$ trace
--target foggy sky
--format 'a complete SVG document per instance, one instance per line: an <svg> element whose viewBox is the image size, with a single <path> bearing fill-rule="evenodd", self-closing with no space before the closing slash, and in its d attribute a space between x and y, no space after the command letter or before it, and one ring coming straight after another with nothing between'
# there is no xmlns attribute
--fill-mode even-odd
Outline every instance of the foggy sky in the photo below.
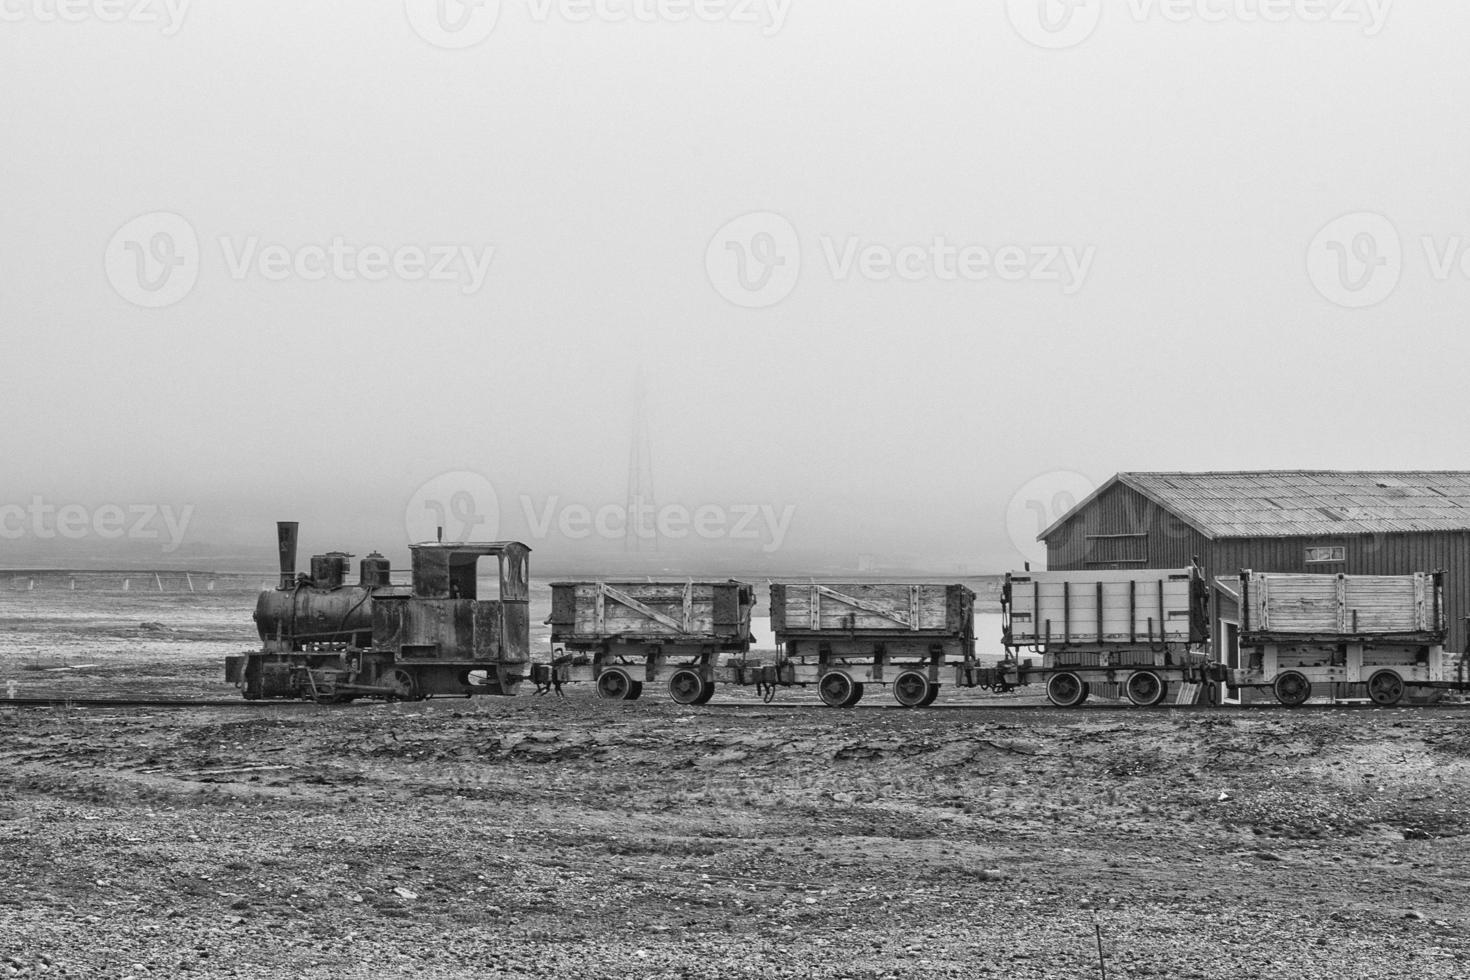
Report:
<svg viewBox="0 0 1470 980"><path fill-rule="evenodd" d="M74 24L51 17L56 0L9 0L0 28L0 153L1 504L85 507L84 550L122 546L94 532L98 507L192 507L186 542L219 556L271 541L270 519L290 516L310 527L307 545L402 550L414 494L446 473L482 474L500 507L494 529L552 555L598 554L616 541L530 535L525 514L624 504L637 372L642 367L655 501L687 507L793 509L784 540L687 536L668 548L848 562L869 553L1000 571L1023 560L1025 495L1044 501L1126 470L1277 468L1468 468L1459 428L1467 359L1467 270L1454 261L1470 243L1465 5L1359 1L1382 25L1263 19L1259 0L1202 0L1177 22L1144 0L1108 3L1094 34L1062 51L1029 44L1001 2L876 3L871 0L791 0L783 24L619 19L620 0L578 23L576 6L504 1L490 36L463 50L436 46L416 32L404 0L192 3L178 24L107 22L89 0ZM384 281L232 271L244 249L328 247L494 249L480 286L391 275ZM706 253L727 222L764 211L784 217L799 239L800 275L788 296L756 309L731 303L712 281ZM155 309L131 303L109 279L109 243L133 219L159 212L180 215L198 236L198 281L178 301ZM1383 215L1402 246L1398 285L1366 309L1313 279L1313 241L1335 218ZM947 246L1091 255L1081 282L948 275ZM865 275L841 253L873 246L916 263L914 277ZM47 548L30 532L0 542L0 555Z"/></svg>

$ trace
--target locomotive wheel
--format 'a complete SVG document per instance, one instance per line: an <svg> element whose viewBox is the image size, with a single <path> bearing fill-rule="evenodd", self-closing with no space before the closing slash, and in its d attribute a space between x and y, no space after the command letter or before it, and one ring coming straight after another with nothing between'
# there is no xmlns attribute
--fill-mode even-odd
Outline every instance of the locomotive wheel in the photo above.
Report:
<svg viewBox="0 0 1470 980"><path fill-rule="evenodd" d="M937 682L929 685L928 691L919 705L919 707L927 707L933 704L939 695L941 686Z"/></svg>
<svg viewBox="0 0 1470 980"><path fill-rule="evenodd" d="M1064 672L1051 675L1047 682L1046 692L1049 700L1058 707L1069 708L1078 706L1085 702L1089 693L1089 688L1076 673Z"/></svg>
<svg viewBox="0 0 1470 980"><path fill-rule="evenodd" d="M819 694L823 702L830 707L845 708L856 704L862 695L862 686L854 682L845 674L838 672L825 674L818 684Z"/></svg>
<svg viewBox="0 0 1470 980"><path fill-rule="evenodd" d="M1389 707L1398 704L1404 695L1405 686L1401 677L1395 672L1391 670L1380 670L1372 675L1368 682L1368 692L1372 701L1379 706Z"/></svg>
<svg viewBox="0 0 1470 980"><path fill-rule="evenodd" d="M674 702L684 705L700 705L706 703L711 695L713 685L708 682L695 670L683 668L672 673L668 683L669 695Z"/></svg>
<svg viewBox="0 0 1470 980"><path fill-rule="evenodd" d="M641 685L631 679L627 672L619 668L604 670L596 679L596 692L602 699L614 701L633 700L641 693ZM635 683L637 686L635 694Z"/></svg>
<svg viewBox="0 0 1470 980"><path fill-rule="evenodd" d="M1277 676L1273 686L1273 691L1278 701L1285 706L1294 707L1304 704L1311 697L1311 684L1307 677L1298 671L1287 671Z"/></svg>
<svg viewBox="0 0 1470 980"><path fill-rule="evenodd" d="M402 668L396 668L382 675L379 680L380 685L390 688L389 700L422 700L424 697L412 673Z"/></svg>
<svg viewBox="0 0 1470 980"><path fill-rule="evenodd" d="M1163 702L1167 696L1169 686L1155 673L1148 670L1131 674L1126 684L1126 695L1133 704L1139 707L1153 707Z"/></svg>
<svg viewBox="0 0 1470 980"><path fill-rule="evenodd" d="M892 690L896 701L902 706L911 708L924 706L927 697L931 703L930 691L933 686L921 671L909 670L899 674L893 684Z"/></svg>

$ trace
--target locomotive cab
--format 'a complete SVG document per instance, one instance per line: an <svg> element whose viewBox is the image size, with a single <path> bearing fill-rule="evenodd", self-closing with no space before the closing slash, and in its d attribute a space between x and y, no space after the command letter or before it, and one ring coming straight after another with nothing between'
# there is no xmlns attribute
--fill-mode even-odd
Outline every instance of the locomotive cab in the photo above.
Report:
<svg viewBox="0 0 1470 980"><path fill-rule="evenodd" d="M389 655L393 665L385 667L382 683L402 696L424 696L430 694L514 694L525 674L530 655L528 560L530 548L517 541L478 543L431 543L412 546L413 583L411 595L390 594L378 598L373 605L373 655ZM481 559L494 559L495 574L485 576L499 588L496 599L480 599Z"/></svg>

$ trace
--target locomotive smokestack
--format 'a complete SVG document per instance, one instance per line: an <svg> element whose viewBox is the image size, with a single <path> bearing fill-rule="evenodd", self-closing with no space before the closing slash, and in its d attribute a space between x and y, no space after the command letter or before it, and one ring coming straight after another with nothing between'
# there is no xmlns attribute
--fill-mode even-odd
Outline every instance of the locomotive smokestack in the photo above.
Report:
<svg viewBox="0 0 1470 980"><path fill-rule="evenodd" d="M289 521L277 522L280 577L279 589L286 590L294 589L299 527L299 522Z"/></svg>

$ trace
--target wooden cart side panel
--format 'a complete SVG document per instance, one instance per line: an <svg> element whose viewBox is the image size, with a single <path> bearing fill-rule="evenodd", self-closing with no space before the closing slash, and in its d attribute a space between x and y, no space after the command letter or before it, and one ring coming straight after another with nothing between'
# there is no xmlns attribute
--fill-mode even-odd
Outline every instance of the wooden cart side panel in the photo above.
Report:
<svg viewBox="0 0 1470 980"><path fill-rule="evenodd" d="M1427 632L1437 628L1427 597L1425 575L1418 574L1413 576L1375 577L1351 576L1346 580L1345 611L1346 626L1351 629L1355 612L1358 632L1397 632L1412 631Z"/></svg>
<svg viewBox="0 0 1470 980"><path fill-rule="evenodd" d="M743 587L751 597L754 591L740 583L660 582L586 582L553 585L552 631L557 635L601 636L611 638L672 639L742 637L749 632L751 603L740 603L740 591Z"/></svg>
<svg viewBox="0 0 1470 980"><path fill-rule="evenodd" d="M1149 642L1190 643L1194 633L1193 577L1189 569L1180 570L1030 573L1010 576L1010 627L1013 644L1065 643L1142 643Z"/></svg>
<svg viewBox="0 0 1470 980"><path fill-rule="evenodd" d="M1397 576L1369 576L1251 573L1249 585L1252 601L1252 632L1275 634L1349 635L1355 633L1411 633L1437 631L1433 577L1422 573Z"/></svg>
<svg viewBox="0 0 1470 980"><path fill-rule="evenodd" d="M771 586L771 617L773 630L780 632L930 632L959 635L972 623L974 593L962 586L906 583L808 583Z"/></svg>

